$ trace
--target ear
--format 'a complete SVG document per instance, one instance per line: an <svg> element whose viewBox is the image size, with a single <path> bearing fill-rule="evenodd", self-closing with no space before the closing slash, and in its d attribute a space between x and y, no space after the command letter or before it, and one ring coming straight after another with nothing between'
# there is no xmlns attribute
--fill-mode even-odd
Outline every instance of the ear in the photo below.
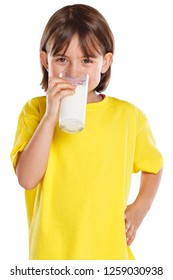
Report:
<svg viewBox="0 0 173 280"><path fill-rule="evenodd" d="M40 53L40 61L42 65L43 65L46 70L48 70L48 56L46 52L42 51Z"/></svg>
<svg viewBox="0 0 173 280"><path fill-rule="evenodd" d="M103 59L103 63L101 73L104 74L109 68L112 62L113 58L113 54L110 52L108 53L106 53Z"/></svg>

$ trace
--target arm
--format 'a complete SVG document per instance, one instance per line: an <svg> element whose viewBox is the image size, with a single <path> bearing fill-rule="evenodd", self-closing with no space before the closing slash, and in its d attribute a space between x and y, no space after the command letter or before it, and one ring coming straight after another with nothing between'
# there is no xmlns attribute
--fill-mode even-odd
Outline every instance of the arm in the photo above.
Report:
<svg viewBox="0 0 173 280"><path fill-rule="evenodd" d="M25 148L21 154L20 152L18 159L16 167L16 172L18 179L20 185L26 189L31 189L37 185L39 183L43 176L45 172L47 164L50 147L51 144L54 131L54 126L53 122L51 123L48 118L44 116L36 130L33 136Z"/></svg>
<svg viewBox="0 0 173 280"><path fill-rule="evenodd" d="M17 162L16 168L16 172L18 179L20 185L26 189L31 189L35 187L41 180L46 170L49 154L51 144L54 132L55 127L58 120L58 116L60 101L63 96L75 94L74 93L75 86L63 80L63 81L59 78L50 78L49 83L49 87L47 92L46 107L46 112L31 139L23 151L19 156ZM64 91L62 90L67 89Z"/></svg>
<svg viewBox="0 0 173 280"><path fill-rule="evenodd" d="M140 189L136 199L135 200L132 204L128 205L125 211L125 222L126 232L127 244L130 245L133 241L135 237L136 233L137 230L151 206L159 186L161 178L162 173L162 169L156 174L142 172L141 176Z"/></svg>

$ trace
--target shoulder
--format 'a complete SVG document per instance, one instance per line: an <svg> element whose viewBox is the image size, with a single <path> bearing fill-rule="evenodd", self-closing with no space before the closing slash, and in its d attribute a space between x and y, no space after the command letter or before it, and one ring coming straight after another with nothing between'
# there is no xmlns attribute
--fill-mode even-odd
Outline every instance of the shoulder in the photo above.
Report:
<svg viewBox="0 0 173 280"><path fill-rule="evenodd" d="M113 97L109 97L111 101L112 106L116 108L116 110L121 110L133 113L135 113L135 114L139 112L142 112L138 107L131 103L127 101L123 100Z"/></svg>
<svg viewBox="0 0 173 280"><path fill-rule="evenodd" d="M127 101L123 100L113 97L108 97L111 99L111 103L113 107L113 110L115 110L124 115L128 118L130 119L128 120L132 119L138 123L140 125L144 124L147 120L147 118L144 112L139 108L133 104Z"/></svg>
<svg viewBox="0 0 173 280"><path fill-rule="evenodd" d="M22 109L20 116L23 115L21 116L36 115L43 115L45 111L46 107L46 97L44 96L38 96L40 97L35 97L26 102Z"/></svg>

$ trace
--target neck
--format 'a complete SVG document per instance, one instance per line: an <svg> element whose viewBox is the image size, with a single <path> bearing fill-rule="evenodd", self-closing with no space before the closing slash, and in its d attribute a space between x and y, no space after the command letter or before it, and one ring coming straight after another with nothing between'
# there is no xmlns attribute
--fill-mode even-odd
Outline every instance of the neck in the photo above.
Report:
<svg viewBox="0 0 173 280"><path fill-rule="evenodd" d="M98 93L97 93L94 91L88 93L87 103L92 103L99 102L103 100L103 96Z"/></svg>

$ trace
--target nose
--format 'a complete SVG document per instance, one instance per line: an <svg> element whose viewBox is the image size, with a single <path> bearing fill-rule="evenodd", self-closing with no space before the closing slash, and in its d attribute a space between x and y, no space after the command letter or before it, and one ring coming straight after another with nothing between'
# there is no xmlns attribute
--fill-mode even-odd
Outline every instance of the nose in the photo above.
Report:
<svg viewBox="0 0 173 280"><path fill-rule="evenodd" d="M82 73L80 66L76 63L70 63L70 64L66 70L68 71L69 75L73 77L77 77L80 76L81 71Z"/></svg>
<svg viewBox="0 0 173 280"><path fill-rule="evenodd" d="M70 70L73 71L81 71L82 70L81 67L81 61L77 60L71 60L68 66L69 70L70 72Z"/></svg>

